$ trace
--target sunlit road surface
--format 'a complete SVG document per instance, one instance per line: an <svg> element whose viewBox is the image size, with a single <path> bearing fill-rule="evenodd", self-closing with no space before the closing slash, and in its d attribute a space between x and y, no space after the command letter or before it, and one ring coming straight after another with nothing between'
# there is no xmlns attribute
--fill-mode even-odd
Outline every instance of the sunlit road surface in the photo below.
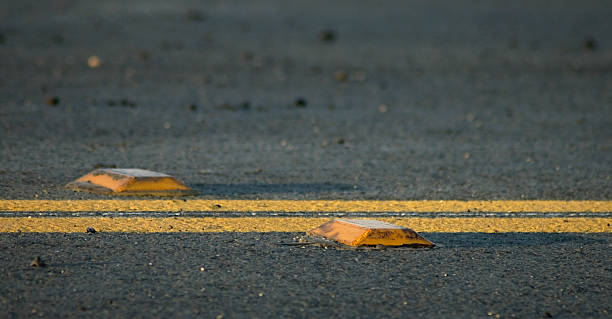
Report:
<svg viewBox="0 0 612 319"><path fill-rule="evenodd" d="M147 316L216 317L356 316L369 317L381 315L402 317L415 312L417 316L517 316L583 316L606 317L610 311L607 300L611 238L611 204L607 201L312 201L190 200L95 200L81 201L59 200L0 200L0 242L7 254L0 255L6 268L1 302L6 305L10 316L38 314L44 316L88 315L115 316L136 313ZM396 248L377 250L327 248L298 243L297 239L306 232L333 217L377 218L412 228L437 244L435 249ZM47 264L41 268L31 267L27 262L38 255Z"/></svg>
<svg viewBox="0 0 612 319"><path fill-rule="evenodd" d="M267 318L271 317L574 318L609 318L611 282L612 116L612 52L612 8L607 1L531 1L518 3L458 1L409 2L313 1L302 3L275 1L105 1L3 1L0 9L0 317L144 317ZM305 231L335 217L378 219L411 227L437 246L433 249L344 250L296 243ZM201 194L172 200L136 197L116 198L70 191L66 184L100 167L138 168L171 174ZM37 255L46 267L30 266Z"/></svg>

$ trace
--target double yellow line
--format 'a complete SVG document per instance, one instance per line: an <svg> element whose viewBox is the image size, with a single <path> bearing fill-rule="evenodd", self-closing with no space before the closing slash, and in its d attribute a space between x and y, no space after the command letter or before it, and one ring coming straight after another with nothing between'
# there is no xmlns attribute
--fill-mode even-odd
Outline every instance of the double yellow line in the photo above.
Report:
<svg viewBox="0 0 612 319"><path fill-rule="evenodd" d="M0 232L84 232L87 227L106 232L302 232L316 227L331 218L320 216L327 213L344 214L359 213L361 218L377 214L378 219L408 227L420 232L612 232L612 201L382 201L270 200L0 200ZM64 213L87 212L104 213L104 216L67 217L63 215L56 217L58 212ZM178 213L193 212L189 215L171 217L167 214L157 217L147 214L151 212ZM235 217L226 217L225 213L243 213ZM470 217L455 217L467 212L474 214ZM293 217L301 213L310 213L304 217ZM401 213L411 213L411 217L401 217ZM283 213L283 217L270 217L279 213ZM529 217L528 213L534 213L536 217ZM204 213L216 213L213 217ZM490 217L481 217L488 212ZM495 213L506 214L499 217ZM136 216L132 213L141 213Z"/></svg>
<svg viewBox="0 0 612 319"><path fill-rule="evenodd" d="M373 200L350 200L346 201L336 200L182 200L177 200L0 200L0 212L54 212L58 211L69 212L92 211L141 212L168 212L191 211L209 212L215 211L254 212L406 212L540 212L548 213L579 212L604 213L612 212L612 201L541 201L537 200L517 201L506 200L490 201L425 200L421 201Z"/></svg>

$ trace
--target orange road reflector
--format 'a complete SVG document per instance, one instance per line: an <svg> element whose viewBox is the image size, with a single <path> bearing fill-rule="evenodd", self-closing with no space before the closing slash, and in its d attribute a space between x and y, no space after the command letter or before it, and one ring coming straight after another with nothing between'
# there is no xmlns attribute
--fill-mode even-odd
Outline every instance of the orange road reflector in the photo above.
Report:
<svg viewBox="0 0 612 319"><path fill-rule="evenodd" d="M308 232L309 235L319 236L351 246L366 246L370 245L397 246L412 245L416 246L431 247L436 246L411 229L396 225L376 220L354 219L334 219Z"/></svg>
<svg viewBox="0 0 612 319"><path fill-rule="evenodd" d="M132 196L179 196L196 195L199 193L167 174L140 169L135 169L97 169L86 175L66 185L67 188L77 191L82 191L101 194Z"/></svg>

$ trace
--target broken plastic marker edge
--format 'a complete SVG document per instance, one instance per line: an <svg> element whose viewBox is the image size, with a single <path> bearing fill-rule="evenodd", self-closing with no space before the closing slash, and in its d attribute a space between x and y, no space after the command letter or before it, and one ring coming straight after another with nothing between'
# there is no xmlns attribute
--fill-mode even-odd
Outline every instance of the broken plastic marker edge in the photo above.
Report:
<svg viewBox="0 0 612 319"><path fill-rule="evenodd" d="M68 189L93 193L111 195L134 196L186 196L199 194L198 192L190 188L172 176L162 173L142 169L130 168L125 169L113 168L106 168L95 170L66 185Z"/></svg>
<svg viewBox="0 0 612 319"><path fill-rule="evenodd" d="M388 246L409 246L434 247L435 244L426 239L411 229L396 225L376 220L358 219L333 219L310 231L306 234L318 236L350 246L373 246L377 245Z"/></svg>

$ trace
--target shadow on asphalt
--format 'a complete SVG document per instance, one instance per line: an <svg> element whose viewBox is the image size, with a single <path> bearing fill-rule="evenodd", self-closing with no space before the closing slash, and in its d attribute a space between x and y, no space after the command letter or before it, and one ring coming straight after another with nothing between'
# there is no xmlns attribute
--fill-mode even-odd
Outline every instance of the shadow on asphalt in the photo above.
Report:
<svg viewBox="0 0 612 319"><path fill-rule="evenodd" d="M429 240L435 242L439 247L452 248L466 248L489 247L505 247L536 246L556 244L570 242L574 244L585 244L602 243L606 241L585 237L580 234L566 233L420 233Z"/></svg>
<svg viewBox="0 0 612 319"><path fill-rule="evenodd" d="M249 184L195 184L191 186L204 195L234 195L269 194L273 193L274 194L297 194L318 193L329 192L341 192L354 191L360 189L348 184L322 183L300 183L278 184L267 184L251 183Z"/></svg>

